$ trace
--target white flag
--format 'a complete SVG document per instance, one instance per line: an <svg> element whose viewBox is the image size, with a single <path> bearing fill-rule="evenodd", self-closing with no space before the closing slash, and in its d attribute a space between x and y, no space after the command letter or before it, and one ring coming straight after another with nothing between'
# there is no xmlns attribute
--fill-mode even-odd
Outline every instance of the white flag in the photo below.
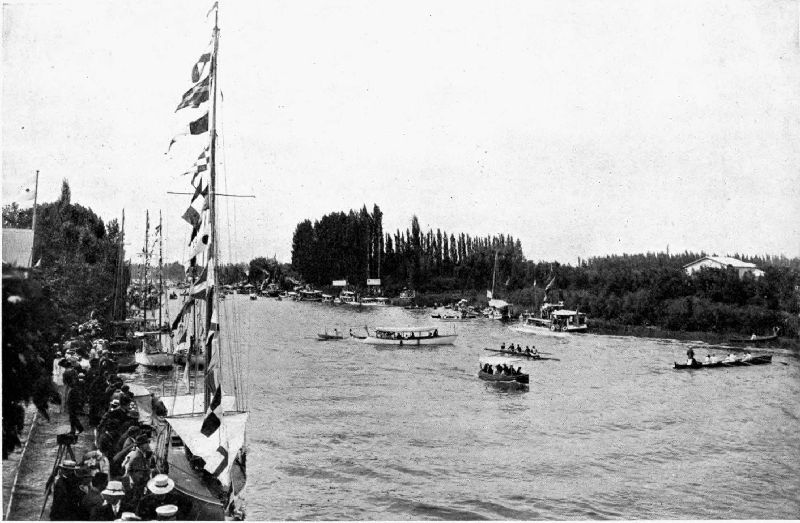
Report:
<svg viewBox="0 0 800 523"><path fill-rule="evenodd" d="M18 191L12 201L20 204L34 201L35 196L36 184L36 176L34 173L30 178L23 181L18 188Z"/></svg>

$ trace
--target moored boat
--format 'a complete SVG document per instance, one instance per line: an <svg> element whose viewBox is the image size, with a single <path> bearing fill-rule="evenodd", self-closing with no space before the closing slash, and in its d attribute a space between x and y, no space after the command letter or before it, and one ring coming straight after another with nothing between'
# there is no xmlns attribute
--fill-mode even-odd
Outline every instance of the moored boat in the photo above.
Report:
<svg viewBox="0 0 800 523"><path fill-rule="evenodd" d="M359 303L362 307L384 307L389 305L389 299L384 297L362 297Z"/></svg>
<svg viewBox="0 0 800 523"><path fill-rule="evenodd" d="M754 344L767 342L774 341L778 339L778 335L764 336L756 336L754 335L748 338L731 338L728 340L732 343L747 343Z"/></svg>
<svg viewBox="0 0 800 523"><path fill-rule="evenodd" d="M520 322L510 327L514 331L553 337L564 337L570 334L586 332L588 327L585 314L578 311L563 308L564 302L552 303L545 302L541 307L538 315L523 313L520 318Z"/></svg>
<svg viewBox="0 0 800 523"><path fill-rule="evenodd" d="M323 333L318 333L317 335L319 340L322 341L340 340L343 339L343 334L338 331L338 329L334 329L334 331L332 334L327 332L327 330Z"/></svg>
<svg viewBox="0 0 800 523"><path fill-rule="evenodd" d="M424 345L446 345L453 344L457 337L456 333L443 335L439 333L438 328L426 326L427 327L403 327L387 328L389 327L376 328L374 335L369 335L361 341L368 344L379 345L415 346Z"/></svg>
<svg viewBox="0 0 800 523"><path fill-rule="evenodd" d="M193 87L187 92L178 108L207 104L201 125L193 123L199 131L192 134L207 134L208 140L194 165L191 184L195 191L188 210L182 217L191 225L190 246L192 253L191 264L198 269L189 294L194 303L202 308L203 322L199 322L196 340L202 340L205 363L202 379L184 381L198 383L191 394L164 398L163 402L168 409L167 415L154 425L157 429L157 440L153 450L158 470L167 473L174 482L174 490L191 509L179 519L186 520L227 520L244 518L243 499L246 481L246 434L249 412L246 395L247 388L239 359L246 346L236 341L236 329L225 329L237 320L235 308L238 300L230 300L229 307L221 307L219 300L220 289L218 260L220 250L227 244L218 237L217 221L217 94L219 31L217 21L219 4L215 2L211 10L216 12L210 50L202 54L192 73ZM248 294L246 286L240 286L239 293Z"/></svg>

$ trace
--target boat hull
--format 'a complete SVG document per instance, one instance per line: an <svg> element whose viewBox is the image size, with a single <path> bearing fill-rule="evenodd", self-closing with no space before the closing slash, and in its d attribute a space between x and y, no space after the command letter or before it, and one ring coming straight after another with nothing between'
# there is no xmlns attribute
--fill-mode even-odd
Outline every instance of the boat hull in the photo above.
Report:
<svg viewBox="0 0 800 523"><path fill-rule="evenodd" d="M317 335L320 341L324 341L339 340L343 339L343 335L323 334L319 334Z"/></svg>
<svg viewBox="0 0 800 523"><path fill-rule="evenodd" d="M765 355L763 356L757 356L745 361L739 361L727 362L723 361L707 364L697 362L694 365L674 363L674 369L683 370L703 369L727 367L740 367L756 365L770 364L772 360L772 355Z"/></svg>
<svg viewBox="0 0 800 523"><path fill-rule="evenodd" d="M410 347L425 345L450 345L454 343L458 335L452 334L454 335L441 335L433 337L420 337L400 339L392 338L379 338L372 336L368 336L362 340L363 343L375 345L389 345Z"/></svg>
<svg viewBox="0 0 800 523"><path fill-rule="evenodd" d="M519 352L507 350L495 349L489 349L487 348L483 350L512 355L518 357L523 357L529 360L552 360L557 358L552 358L544 357L538 354L527 354L524 352Z"/></svg>
<svg viewBox="0 0 800 523"><path fill-rule="evenodd" d="M150 369L159 370L170 370L174 365L174 358L172 354L161 352L148 353L143 351L139 351L135 353L135 360L137 364Z"/></svg>
<svg viewBox="0 0 800 523"><path fill-rule="evenodd" d="M750 343L752 344L773 341L778 339L777 334L772 336L763 336L752 338L733 338L729 339L730 342L735 343Z"/></svg>
<svg viewBox="0 0 800 523"><path fill-rule="evenodd" d="M525 385L529 384L529 374L522 374L515 376L510 376L503 374L489 374L481 370L478 375L480 379L491 382L500 383L517 383Z"/></svg>
<svg viewBox="0 0 800 523"><path fill-rule="evenodd" d="M551 330L548 327L531 325L515 325L508 327L512 330L523 333L558 338L563 338L569 336L569 332Z"/></svg>

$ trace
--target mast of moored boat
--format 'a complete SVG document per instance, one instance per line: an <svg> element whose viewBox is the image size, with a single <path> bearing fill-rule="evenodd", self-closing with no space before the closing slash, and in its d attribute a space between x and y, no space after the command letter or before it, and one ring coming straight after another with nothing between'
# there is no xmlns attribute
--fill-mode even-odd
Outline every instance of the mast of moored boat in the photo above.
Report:
<svg viewBox="0 0 800 523"><path fill-rule="evenodd" d="M496 298L495 297L495 283L497 270L498 256L498 251L496 251L495 254L492 283L492 299Z"/></svg>
<svg viewBox="0 0 800 523"><path fill-rule="evenodd" d="M216 211L215 207L216 149L216 130L217 68L217 58L219 37L218 16L218 6L215 10L215 22L213 30L213 50L210 62L210 68L209 72L211 84L209 135L210 140L209 153L209 192L208 196L209 212L209 239L207 269L206 298L205 325L207 338L211 336L212 328L212 316L215 309L214 305L216 286ZM221 368L211 370L212 348L211 343L206 343L204 349L205 372L204 395L204 404L207 409L216 383L209 383L208 377L213 376L212 372L221 372ZM218 363L221 367L221 358L217 358Z"/></svg>
<svg viewBox="0 0 800 523"><path fill-rule="evenodd" d="M163 286L163 263L162 240L163 236L162 223L162 217L161 210L159 210L159 225L158 229L159 233L159 306L158 329L160 332L162 324L162 308Z"/></svg>
<svg viewBox="0 0 800 523"><path fill-rule="evenodd" d="M142 304L143 316L143 330L146 330L147 320L147 304L149 297L149 292L147 276L148 268L148 254L149 232L149 210L146 210L146 222L145 239L144 252L143 275L144 280Z"/></svg>

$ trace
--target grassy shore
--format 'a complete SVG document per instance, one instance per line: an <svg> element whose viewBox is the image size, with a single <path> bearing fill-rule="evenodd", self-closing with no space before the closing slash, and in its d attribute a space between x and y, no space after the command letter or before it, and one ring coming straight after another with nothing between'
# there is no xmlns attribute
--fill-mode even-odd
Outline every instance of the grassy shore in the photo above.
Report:
<svg viewBox="0 0 800 523"><path fill-rule="evenodd" d="M741 333L731 332L687 331L676 331L663 329L656 326L634 325L626 325L607 320L589 318L589 331L595 334L629 336L648 338L673 339L685 341L700 341L713 345L740 346L744 347L749 345L743 343L735 344L729 343L731 338L743 337ZM418 293L413 303L430 307L437 305L454 303L463 298L472 303L486 304L485 294L479 291L463 292L452 291L439 293ZM783 337L775 341L759 344L757 348L776 348L790 350L800 355L800 339ZM515 304L512 308L512 317L516 316L523 310L535 310L533 306L527 307Z"/></svg>

